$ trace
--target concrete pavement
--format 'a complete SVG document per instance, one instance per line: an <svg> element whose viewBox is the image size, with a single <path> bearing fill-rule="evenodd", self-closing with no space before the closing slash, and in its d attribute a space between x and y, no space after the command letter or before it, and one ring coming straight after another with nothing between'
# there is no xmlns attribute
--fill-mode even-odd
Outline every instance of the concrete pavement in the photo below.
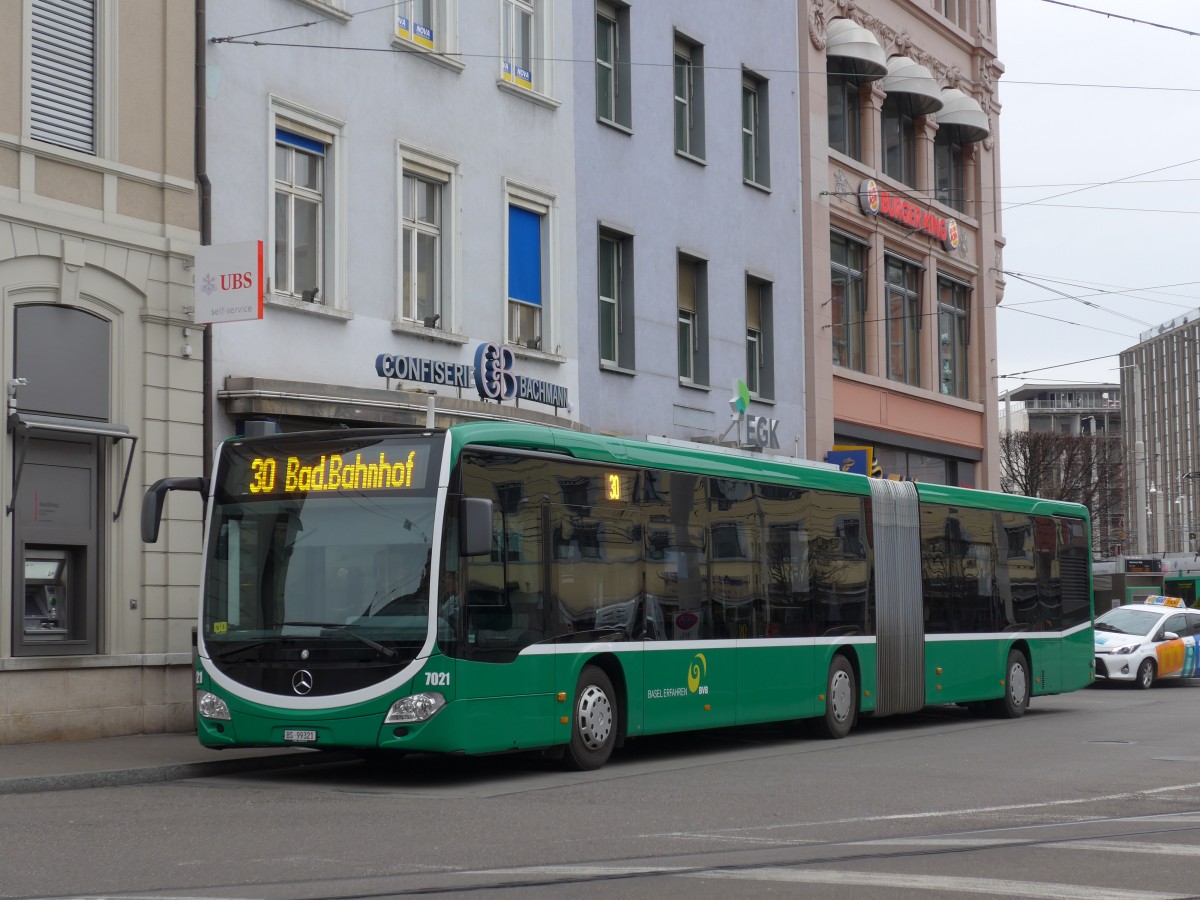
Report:
<svg viewBox="0 0 1200 900"><path fill-rule="evenodd" d="M246 749L215 751L200 745L194 732L134 735L90 740L0 745L0 794L21 793L149 783L266 769L327 763L352 758L353 754L302 749Z"/></svg>

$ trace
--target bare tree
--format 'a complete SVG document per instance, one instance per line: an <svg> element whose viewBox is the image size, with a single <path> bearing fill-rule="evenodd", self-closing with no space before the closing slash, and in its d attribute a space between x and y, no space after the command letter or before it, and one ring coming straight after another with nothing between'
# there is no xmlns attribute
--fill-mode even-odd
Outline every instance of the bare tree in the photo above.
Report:
<svg viewBox="0 0 1200 900"><path fill-rule="evenodd" d="M1093 550L1099 557L1120 554L1123 529L1124 490L1123 461L1119 439L1057 432L1004 432L1000 438L1001 481L1004 491L1035 497L1079 503L1088 507L1092 520Z"/></svg>

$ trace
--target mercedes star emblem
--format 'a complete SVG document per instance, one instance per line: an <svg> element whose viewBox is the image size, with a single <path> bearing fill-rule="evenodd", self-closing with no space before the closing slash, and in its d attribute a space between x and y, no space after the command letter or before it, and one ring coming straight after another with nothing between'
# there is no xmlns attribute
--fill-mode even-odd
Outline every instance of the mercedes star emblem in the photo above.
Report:
<svg viewBox="0 0 1200 900"><path fill-rule="evenodd" d="M292 686L294 691L299 695L306 695L312 690L313 684L313 678L312 673L307 670L299 670L294 675L292 679Z"/></svg>

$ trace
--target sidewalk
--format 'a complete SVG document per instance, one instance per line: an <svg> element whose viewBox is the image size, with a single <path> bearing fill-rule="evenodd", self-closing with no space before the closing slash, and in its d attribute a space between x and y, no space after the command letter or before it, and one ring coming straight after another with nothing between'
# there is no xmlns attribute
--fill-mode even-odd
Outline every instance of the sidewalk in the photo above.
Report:
<svg viewBox="0 0 1200 900"><path fill-rule="evenodd" d="M23 793L148 783L277 768L328 763L353 758L353 754L336 752L322 753L305 749L247 749L215 751L200 745L194 733L136 735L92 740L6 745L0 746L0 794Z"/></svg>

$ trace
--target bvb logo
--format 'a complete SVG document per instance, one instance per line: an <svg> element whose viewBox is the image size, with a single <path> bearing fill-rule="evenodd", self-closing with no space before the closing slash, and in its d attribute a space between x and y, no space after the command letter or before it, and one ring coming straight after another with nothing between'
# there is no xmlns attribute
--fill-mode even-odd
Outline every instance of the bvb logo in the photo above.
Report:
<svg viewBox="0 0 1200 900"><path fill-rule="evenodd" d="M688 689L690 693L696 693L700 686L701 681L705 677L707 669L707 664L705 656L698 652L691 662L688 672Z"/></svg>
<svg viewBox="0 0 1200 900"><path fill-rule="evenodd" d="M484 343L477 346L474 364L474 373L475 383L481 399L498 401L511 399L515 396L517 387L516 376L512 373L515 357L510 348L493 343Z"/></svg>

